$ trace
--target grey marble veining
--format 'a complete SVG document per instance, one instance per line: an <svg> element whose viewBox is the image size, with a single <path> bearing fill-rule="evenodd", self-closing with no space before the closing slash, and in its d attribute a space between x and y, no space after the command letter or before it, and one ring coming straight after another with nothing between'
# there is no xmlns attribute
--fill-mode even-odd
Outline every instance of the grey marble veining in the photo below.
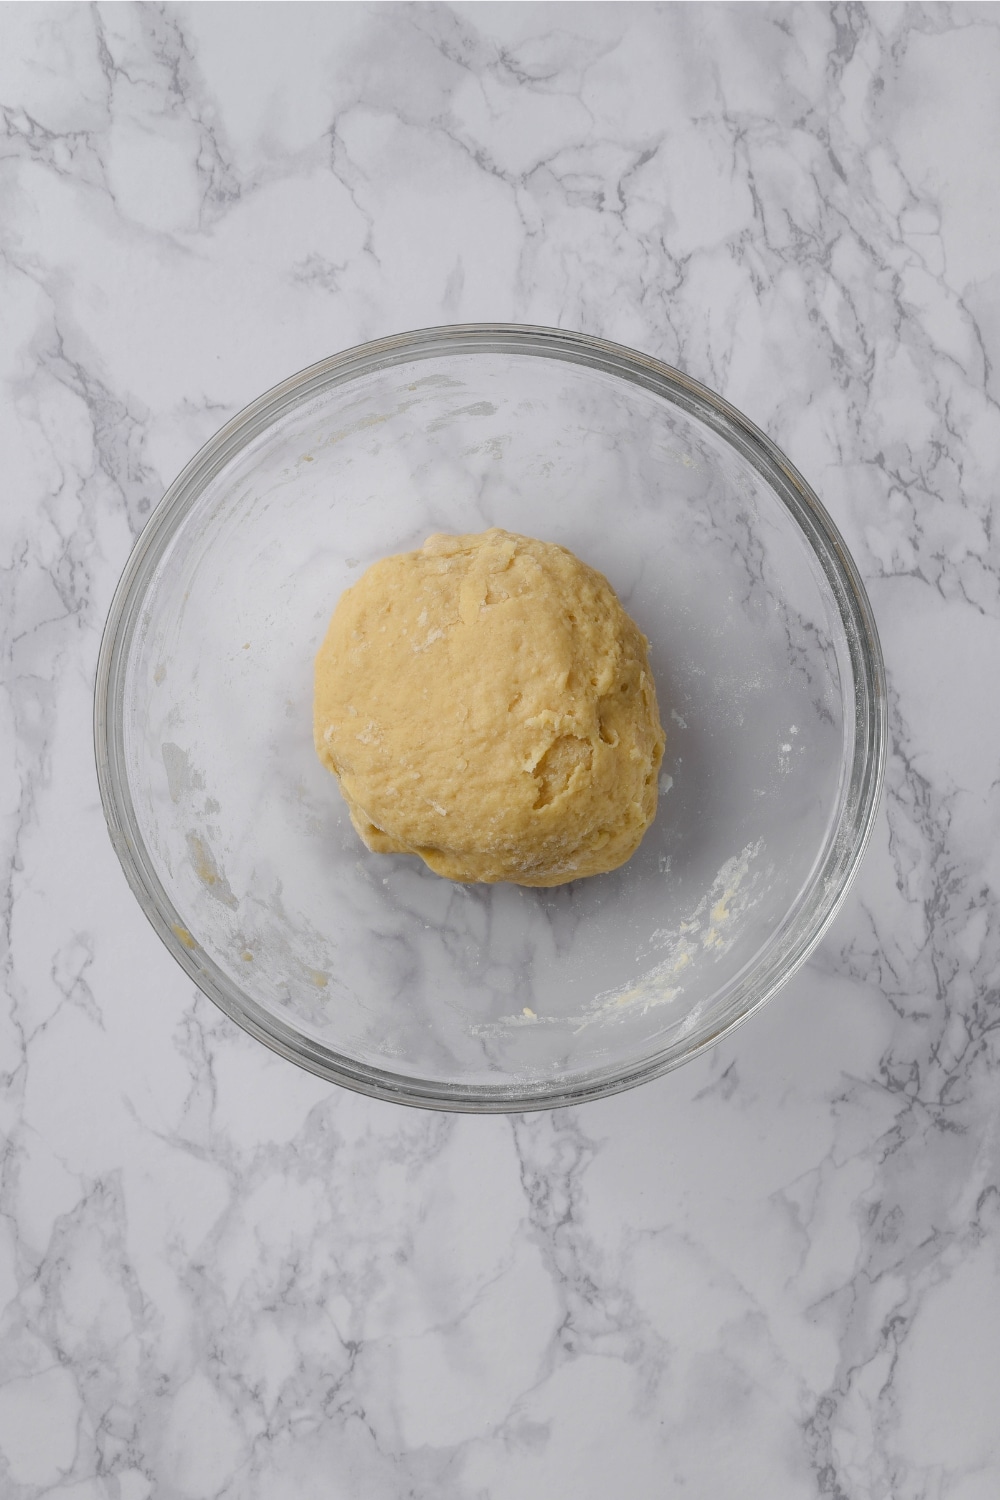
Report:
<svg viewBox="0 0 1000 1500"><path fill-rule="evenodd" d="M996 524L1000 440L999 9L993 5L41 5L0 8L0 381L3 680L0 1292L0 1493L12 1500L207 1497L525 1500L616 1495L853 1500L994 1500L1000 1488L1000 998L1000 544ZM105 835L91 759L90 704L100 628L130 545L161 491L202 440L269 384L336 349L403 328L480 318L536 322L593 331L665 358L716 388L768 432L812 481L845 534L868 584L883 638L891 687L891 749L882 815L857 885L813 960L764 1012L706 1058L630 1095L557 1115L475 1120L406 1111L333 1090L266 1053L191 990L135 907Z"/></svg>

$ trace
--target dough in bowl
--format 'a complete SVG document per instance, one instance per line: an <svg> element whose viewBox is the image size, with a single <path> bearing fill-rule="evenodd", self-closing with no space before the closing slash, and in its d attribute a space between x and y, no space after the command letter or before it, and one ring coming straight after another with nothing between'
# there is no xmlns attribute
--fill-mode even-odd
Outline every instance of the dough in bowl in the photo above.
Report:
<svg viewBox="0 0 1000 1500"><path fill-rule="evenodd" d="M374 852L418 854L434 872L456 881L551 886L613 870L633 855L656 812L658 771L665 747L645 640L604 577L561 546L496 529L474 535L434 535L417 551L391 556L374 563L339 600L316 660L314 734L319 759L336 775L357 833Z"/></svg>

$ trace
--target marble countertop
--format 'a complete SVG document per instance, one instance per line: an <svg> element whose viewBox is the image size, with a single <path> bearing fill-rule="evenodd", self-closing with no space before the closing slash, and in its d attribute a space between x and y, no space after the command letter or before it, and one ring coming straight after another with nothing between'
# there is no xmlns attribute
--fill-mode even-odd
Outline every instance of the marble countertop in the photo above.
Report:
<svg viewBox="0 0 1000 1500"><path fill-rule="evenodd" d="M681 1500L995 1500L1000 1491L1000 693L1000 230L1000 8L992 5L7 5L0 9L0 377L3 681L0 1278L0 1492L6 1500L354 1500ZM886 792L870 851L839 918L809 963L764 1012L704 1058L629 1095L548 1116L470 1118L412 1111L340 1092L278 1059L226 1021L172 963L130 896L104 828L91 751L91 703L100 629L131 544L168 482L220 423L280 378L340 348L406 328L475 319L533 322L594 332L664 358L717 389L768 432L814 484L847 538L869 587L888 662L891 726Z"/></svg>

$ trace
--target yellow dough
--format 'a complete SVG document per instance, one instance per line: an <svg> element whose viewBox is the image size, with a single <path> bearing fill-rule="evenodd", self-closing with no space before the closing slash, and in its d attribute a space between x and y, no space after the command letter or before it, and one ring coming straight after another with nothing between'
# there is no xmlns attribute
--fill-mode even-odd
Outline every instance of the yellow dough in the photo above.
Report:
<svg viewBox="0 0 1000 1500"><path fill-rule="evenodd" d="M552 886L615 869L633 855L656 812L658 768L665 748L644 636L622 608L607 579L560 546L495 529L478 535L432 535L420 550L379 560L340 598L316 660L314 733L318 756L337 777L356 830L374 852L418 854L436 873L456 881Z"/></svg>

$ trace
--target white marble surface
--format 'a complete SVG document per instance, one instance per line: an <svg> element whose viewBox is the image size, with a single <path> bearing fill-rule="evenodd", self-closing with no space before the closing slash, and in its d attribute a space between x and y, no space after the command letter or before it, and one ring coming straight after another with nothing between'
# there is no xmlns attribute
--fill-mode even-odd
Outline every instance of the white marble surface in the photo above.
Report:
<svg viewBox="0 0 1000 1500"><path fill-rule="evenodd" d="M627 1494L639 1500L994 1500L1000 1490L1000 852L1000 543L996 499L1000 458L1000 9L992 5L54 5L0 8L0 410L3 662L3 965L0 1233L0 1493L6 1499L589 1500ZM827 500L867 579L889 662L893 725L884 809L859 881L815 958L764 1013L703 1060L631 1094L559 1115L478 1119L412 1112L338 1092L269 1055L191 989L135 908L104 831L91 755L91 693L101 625L131 542L176 469L223 420L277 379L330 352L402 328L478 318L541 322L601 333L677 363L743 408L781 444Z"/></svg>

